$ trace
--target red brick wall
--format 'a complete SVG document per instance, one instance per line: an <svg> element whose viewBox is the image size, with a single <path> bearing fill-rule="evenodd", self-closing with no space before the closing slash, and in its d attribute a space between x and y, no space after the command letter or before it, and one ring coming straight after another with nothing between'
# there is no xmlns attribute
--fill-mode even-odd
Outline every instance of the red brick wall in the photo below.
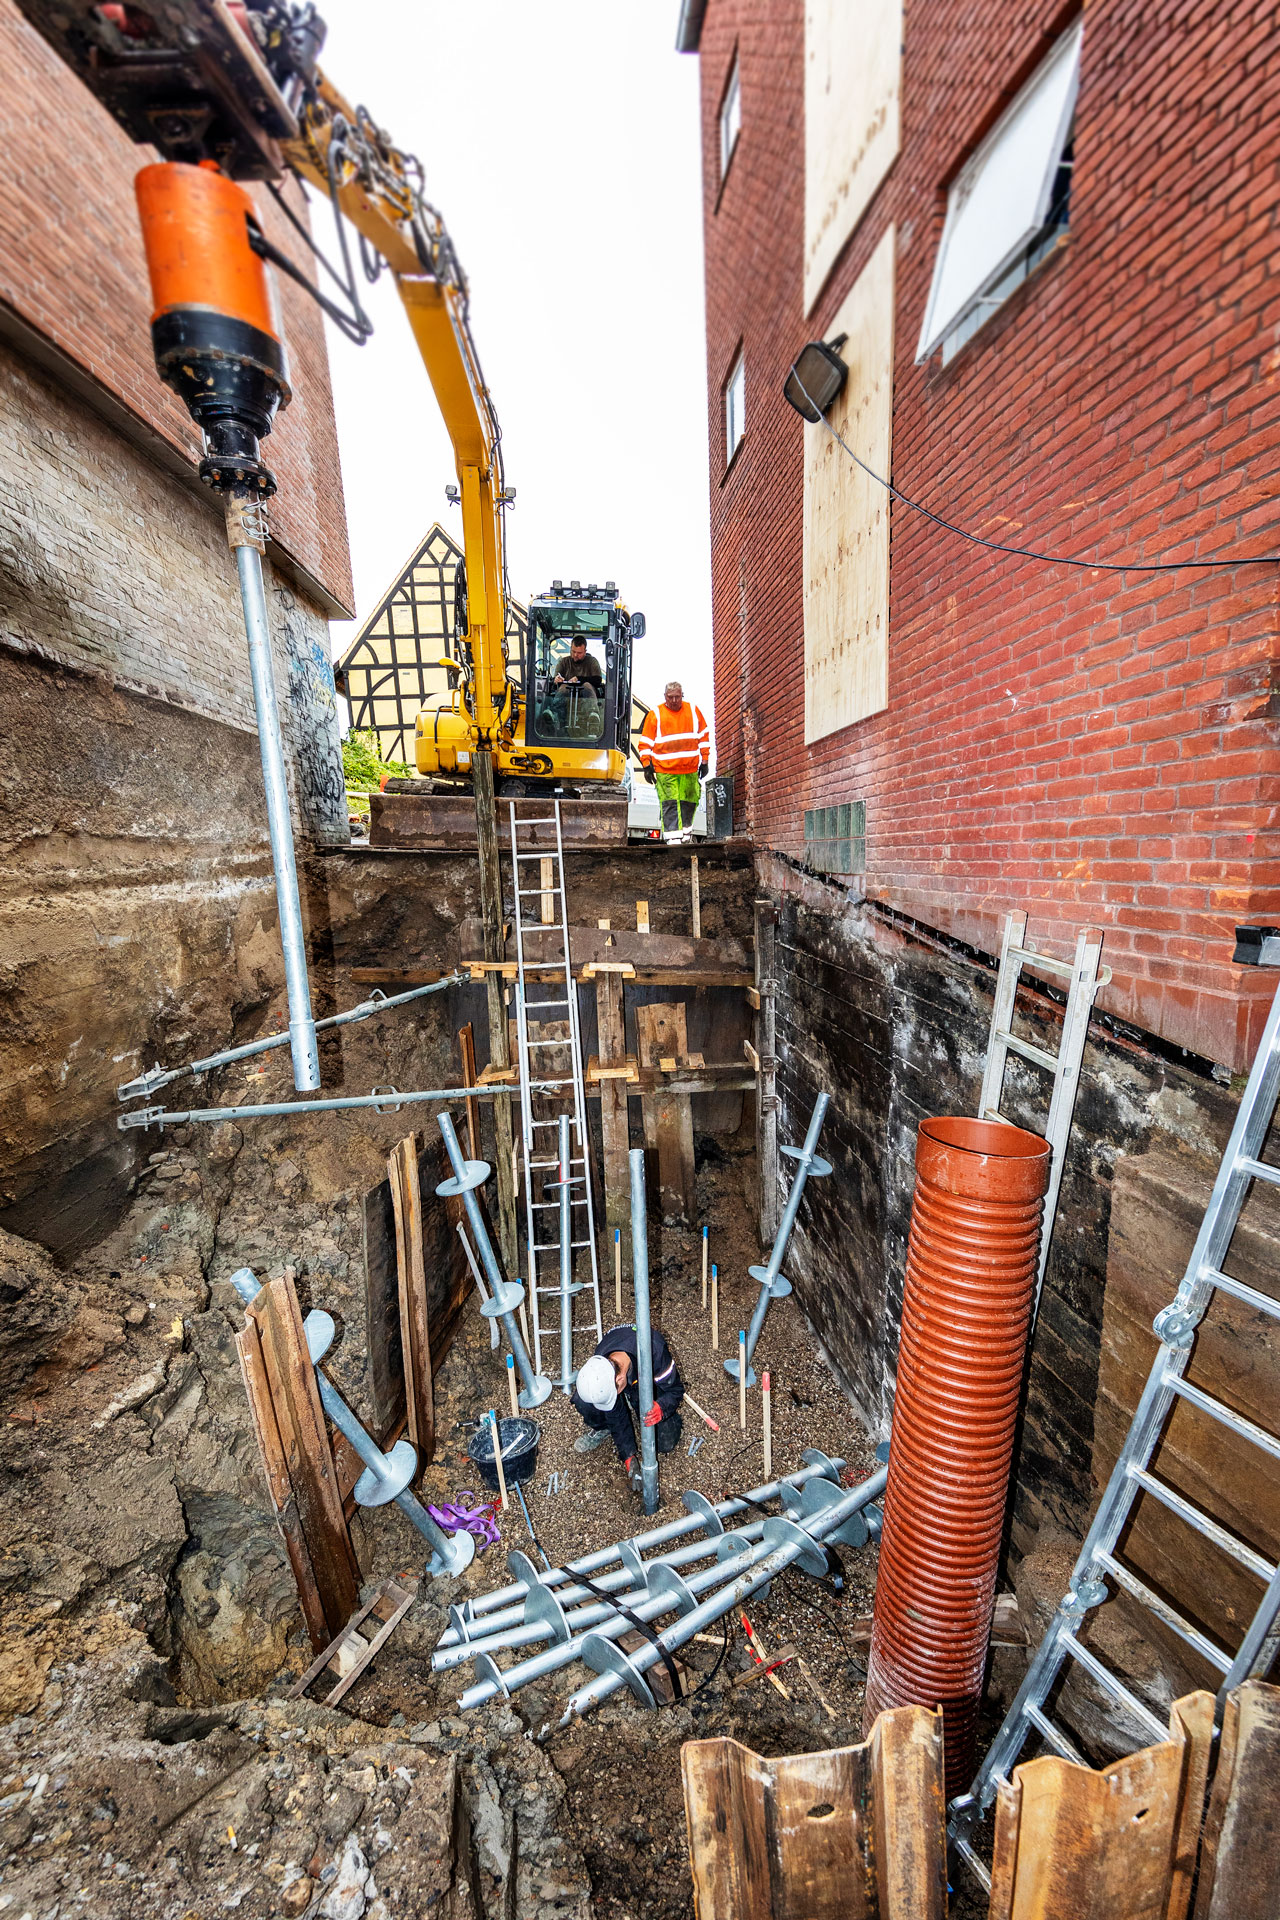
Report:
<svg viewBox="0 0 1280 1920"><path fill-rule="evenodd" d="M893 505L888 710L806 748L803 737L802 424L779 394L787 368L806 338L821 336L890 221L898 230L893 466L897 486L978 534L1078 555L1177 559L1280 551L1280 275L1276 274L1280 50L1270 10L1239 0L1187 0L1179 7L1096 0L1086 10L1069 240L948 365L913 363L945 208L945 185L1070 17L1048 0L936 0L906 5L902 149L807 322L803 315L803 0L710 0L701 40L717 745L758 841L799 856L805 807L866 798L868 896L991 952L1006 907L1027 907L1035 941L1063 953L1081 924L1101 925L1115 978L1099 1004L1168 1040L1238 1069L1249 1057L1277 976L1231 965L1235 923L1280 921L1276 759L1276 567L1238 566L1215 573L1118 576L994 557ZM747 433L726 475L719 391L741 340L746 351ZM742 132L724 187L718 182L717 109L735 45L742 65Z"/></svg>
<svg viewBox="0 0 1280 1920"><path fill-rule="evenodd" d="M157 157L152 149L135 146L7 0L0 0L0 70L4 75L0 115L0 299L195 465L200 457L199 438L180 402L158 380L151 355L149 286L132 182L141 167ZM345 515L323 326L312 300L281 277L281 302L295 398L279 418L266 447L280 490L270 512L274 539L344 607L352 607L352 592ZM264 227L276 244L301 260L302 247L266 193L258 191Z"/></svg>

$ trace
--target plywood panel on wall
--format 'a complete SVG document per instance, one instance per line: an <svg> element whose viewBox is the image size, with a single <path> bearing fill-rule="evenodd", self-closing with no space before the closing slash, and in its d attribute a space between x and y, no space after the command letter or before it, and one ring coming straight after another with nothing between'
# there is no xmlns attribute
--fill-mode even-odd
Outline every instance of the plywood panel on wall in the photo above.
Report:
<svg viewBox="0 0 1280 1920"><path fill-rule="evenodd" d="M821 425L806 426L803 532L804 550L805 740L808 744L883 709L887 703L889 571L889 499L886 490L861 471ZM831 425L876 473L889 478L891 445L895 237L889 227L826 334L848 334L842 353L850 370L846 387L831 409Z"/></svg>
<svg viewBox="0 0 1280 1920"><path fill-rule="evenodd" d="M835 261L898 152L900 133L900 95L903 0L807 0L805 22L805 216L804 299L806 312L813 306Z"/></svg>

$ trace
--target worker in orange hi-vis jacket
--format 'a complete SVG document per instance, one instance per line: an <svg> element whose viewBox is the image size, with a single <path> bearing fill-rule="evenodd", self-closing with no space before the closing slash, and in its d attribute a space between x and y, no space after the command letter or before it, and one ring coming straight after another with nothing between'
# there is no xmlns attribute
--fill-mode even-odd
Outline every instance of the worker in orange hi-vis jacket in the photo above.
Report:
<svg viewBox="0 0 1280 1920"><path fill-rule="evenodd" d="M662 809L663 838L668 842L684 842L692 839L692 824L700 793L700 781L706 777L709 765L709 726L700 708L685 701L681 683L673 681L666 685L663 703L647 714L636 749L647 781L655 785Z"/></svg>

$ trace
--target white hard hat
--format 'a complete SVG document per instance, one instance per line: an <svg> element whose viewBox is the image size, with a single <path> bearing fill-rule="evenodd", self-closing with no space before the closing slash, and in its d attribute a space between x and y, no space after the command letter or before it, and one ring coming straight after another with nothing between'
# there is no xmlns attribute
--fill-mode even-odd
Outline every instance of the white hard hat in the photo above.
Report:
<svg viewBox="0 0 1280 1920"><path fill-rule="evenodd" d="M579 1371L576 1382L576 1391L583 1401L606 1413L614 1408L617 1400L616 1378L613 1366L605 1356L593 1355L586 1360Z"/></svg>

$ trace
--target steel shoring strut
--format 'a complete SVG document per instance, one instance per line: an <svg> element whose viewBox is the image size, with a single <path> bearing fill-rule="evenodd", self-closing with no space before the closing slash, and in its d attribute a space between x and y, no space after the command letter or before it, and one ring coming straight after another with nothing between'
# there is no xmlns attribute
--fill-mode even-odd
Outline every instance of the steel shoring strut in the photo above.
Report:
<svg viewBox="0 0 1280 1920"><path fill-rule="evenodd" d="M367 1095L193 1110L169 1110L162 1107L146 1107L119 1115L116 1123L119 1130L158 1128L196 1122L216 1122L296 1114L373 1109L381 1113L395 1113L401 1106L444 1100L448 1101L466 1098L493 1098L504 1089L491 1085L426 1090L401 1091L395 1088L377 1089Z"/></svg>
<svg viewBox="0 0 1280 1920"><path fill-rule="evenodd" d="M388 1454L381 1450L318 1365L334 1339L335 1326L330 1314L313 1310L302 1323L323 1407L336 1428L346 1437L367 1468L353 1490L357 1505L375 1507L394 1502L434 1549L426 1571L433 1576L461 1574L474 1558L475 1542L470 1533L460 1531L449 1537L407 1487L417 1469L417 1452L408 1440L399 1440ZM262 1288L251 1268L238 1269L229 1280L246 1306L251 1305Z"/></svg>
<svg viewBox="0 0 1280 1920"><path fill-rule="evenodd" d="M626 1681L646 1705L655 1701L642 1677L645 1670L674 1649L770 1581L782 1568L798 1559L812 1574L826 1571L826 1553L817 1543L833 1536L884 1491L888 1468L882 1468L859 1486L801 1523L780 1516L763 1522L761 1542L746 1547L686 1582L670 1568L656 1568L648 1594L628 1610L644 1622L677 1608L683 1617L633 1656L626 1655L612 1643L630 1630L632 1623L621 1613L586 1635L569 1637L504 1671L486 1656L476 1662L481 1678L461 1695L457 1705L464 1711L581 1659L601 1676L573 1696L559 1725L566 1726L575 1714L583 1714Z"/></svg>
<svg viewBox="0 0 1280 1920"><path fill-rule="evenodd" d="M684 1538L779 1496L787 1489L798 1490L817 1478L834 1484L846 1463L842 1457L830 1458L817 1449L806 1449L802 1455L805 1466L789 1475L750 1490L745 1496L729 1498L711 1507L698 1496L685 1496L689 1514L633 1537L630 1541L607 1546L552 1570L543 1577L532 1576L534 1583L553 1588L573 1581L576 1576L591 1575L623 1558L625 1547L639 1552ZM497 1610L513 1607L525 1600L532 1581L525 1575L522 1555L521 1578L503 1588L473 1598L455 1611L464 1629L479 1622L482 1632L491 1630L487 1617ZM440 1636L439 1647L455 1644L466 1636L456 1622ZM573 1591L571 1598L587 1597L585 1588ZM512 1625L522 1617L518 1611L511 1612Z"/></svg>
<svg viewBox="0 0 1280 1920"><path fill-rule="evenodd" d="M147 1096L185 1076L209 1073L222 1066L259 1055L290 1043L287 1031L213 1054L173 1069L164 1069L158 1064L133 1080L117 1087L117 1099L122 1102ZM353 1008L314 1022L316 1032L363 1021L421 998L444 990L468 977L460 972L454 972L439 981L392 996L385 996L377 988L369 998Z"/></svg>
<svg viewBox="0 0 1280 1920"><path fill-rule="evenodd" d="M791 1283L781 1275L781 1265L798 1213L801 1199L809 1177L824 1177L833 1171L830 1163L816 1154L816 1147L829 1102L828 1094L821 1090L816 1098L806 1138L802 1147L783 1146L780 1151L797 1161L797 1170L766 1266L752 1265L748 1272L760 1282L760 1292L749 1327L745 1344L748 1386L754 1386L758 1380L751 1363L771 1300L791 1294ZM724 1361L724 1370L737 1380L739 1364L736 1356Z"/></svg>

